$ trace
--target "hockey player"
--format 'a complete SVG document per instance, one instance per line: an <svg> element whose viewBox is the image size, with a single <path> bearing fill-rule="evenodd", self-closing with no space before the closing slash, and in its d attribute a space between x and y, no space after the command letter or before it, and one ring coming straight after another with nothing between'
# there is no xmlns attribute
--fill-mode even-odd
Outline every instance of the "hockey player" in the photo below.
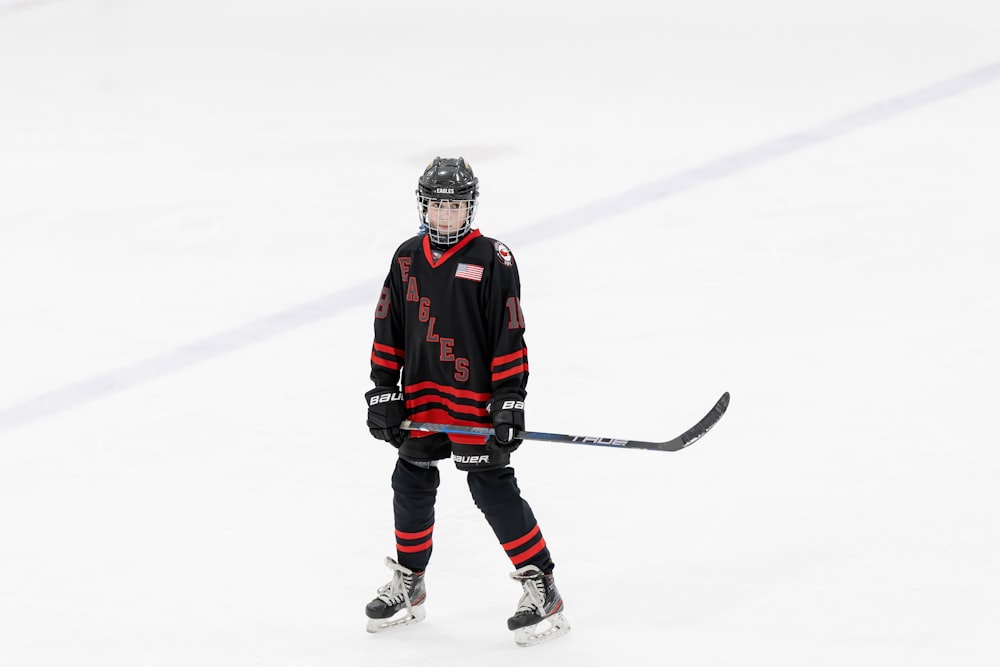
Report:
<svg viewBox="0 0 1000 667"><path fill-rule="evenodd" d="M521 583L523 593L516 611L507 621L519 645L532 645L564 634L570 626L562 614L563 602L553 580L553 560L529 504L521 497L509 456L523 442L515 436L525 428L524 409L528 368L518 270L509 247L472 227L479 196L478 180L464 158L452 159L435 158L418 179L417 200L421 231L397 248L375 310L371 379L376 387L366 394L368 409L367 425L373 436L399 448L392 479L396 557L385 559L393 578L366 607L369 633L424 620L426 592L424 576L431 555L439 461L451 457L458 469L467 472L468 489L515 568L510 577ZM400 430L405 419L457 425L494 427L495 436L485 437Z"/></svg>

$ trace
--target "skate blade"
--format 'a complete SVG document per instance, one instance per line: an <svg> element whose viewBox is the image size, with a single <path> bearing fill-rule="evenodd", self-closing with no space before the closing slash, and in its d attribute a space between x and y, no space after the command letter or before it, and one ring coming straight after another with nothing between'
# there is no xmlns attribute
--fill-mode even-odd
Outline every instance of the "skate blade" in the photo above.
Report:
<svg viewBox="0 0 1000 667"><path fill-rule="evenodd" d="M515 643L520 646L527 647L534 646L551 640L566 634L570 629L570 624L562 613L556 613L534 625L524 627L515 631Z"/></svg>
<svg viewBox="0 0 1000 667"><path fill-rule="evenodd" d="M369 619L367 623L366 629L368 633L379 633L420 622L426 618L426 612L422 605L413 607L409 610L404 609L394 617L386 619Z"/></svg>

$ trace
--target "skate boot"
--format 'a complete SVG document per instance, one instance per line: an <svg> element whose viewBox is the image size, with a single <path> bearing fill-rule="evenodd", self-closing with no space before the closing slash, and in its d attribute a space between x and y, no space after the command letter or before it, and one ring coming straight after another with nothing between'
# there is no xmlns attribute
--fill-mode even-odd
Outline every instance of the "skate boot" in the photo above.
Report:
<svg viewBox="0 0 1000 667"><path fill-rule="evenodd" d="M387 556L385 563L394 573L391 581L378 589L376 598L366 605L366 614L369 619L366 630L370 633L377 633L400 626L412 624L424 620L426 613L423 606L426 596L423 572L414 572L398 563L393 559Z"/></svg>
<svg viewBox="0 0 1000 667"><path fill-rule="evenodd" d="M508 629L515 632L515 642L521 646L532 646L558 637L569 631L570 627L569 623L562 614L563 602L554 582L553 575L544 573L535 565L528 565L519 569L510 575L515 580L521 583L524 591L515 614L508 619Z"/></svg>

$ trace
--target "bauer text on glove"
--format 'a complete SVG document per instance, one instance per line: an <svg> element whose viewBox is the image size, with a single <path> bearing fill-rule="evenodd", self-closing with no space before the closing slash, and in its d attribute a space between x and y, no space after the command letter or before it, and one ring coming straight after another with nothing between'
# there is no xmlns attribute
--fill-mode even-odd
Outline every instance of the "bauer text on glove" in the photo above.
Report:
<svg viewBox="0 0 1000 667"><path fill-rule="evenodd" d="M389 442L398 448L403 442L406 437L400 428L401 423L405 418L405 405L402 392L397 387L377 387L365 394L368 405L367 425L373 437Z"/></svg>

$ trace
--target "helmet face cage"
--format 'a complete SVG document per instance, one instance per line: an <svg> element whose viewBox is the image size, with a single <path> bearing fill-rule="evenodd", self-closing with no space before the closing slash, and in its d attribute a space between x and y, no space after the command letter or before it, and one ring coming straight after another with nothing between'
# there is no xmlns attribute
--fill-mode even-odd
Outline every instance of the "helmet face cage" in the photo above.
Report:
<svg viewBox="0 0 1000 667"><path fill-rule="evenodd" d="M433 246L448 247L454 245L470 231L476 213L478 196L478 181L465 159L443 159L439 157L430 163L419 180L416 192L421 233L426 233Z"/></svg>
<svg viewBox="0 0 1000 667"><path fill-rule="evenodd" d="M468 233L472 226L476 208L476 199L443 199L427 197L418 191L418 212L421 222L421 230L427 234L432 244L443 247L447 247L455 244Z"/></svg>

